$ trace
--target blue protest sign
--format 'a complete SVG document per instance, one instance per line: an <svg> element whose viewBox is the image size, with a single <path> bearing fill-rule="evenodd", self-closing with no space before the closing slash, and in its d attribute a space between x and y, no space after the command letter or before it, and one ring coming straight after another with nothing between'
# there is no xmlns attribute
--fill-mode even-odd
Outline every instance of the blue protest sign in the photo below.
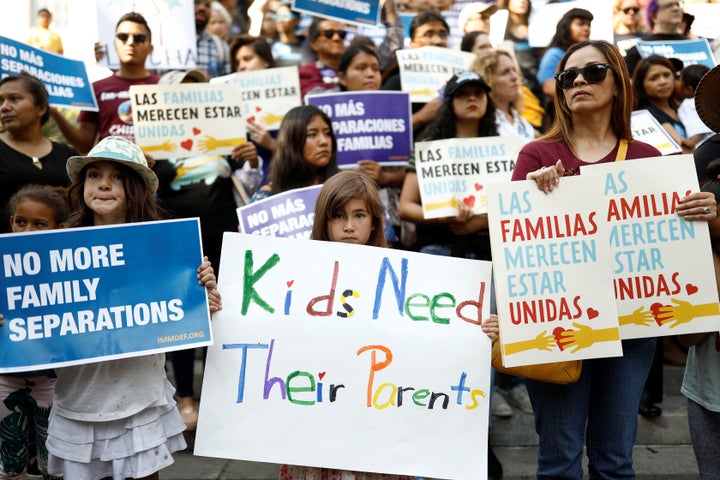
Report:
<svg viewBox="0 0 720 480"><path fill-rule="evenodd" d="M380 6L379 2L371 0L293 0L293 10L305 12L311 15L333 19L342 23L363 24L375 24L379 23Z"/></svg>
<svg viewBox="0 0 720 480"><path fill-rule="evenodd" d="M3 79L7 76L26 72L36 77L42 81L48 91L50 106L69 107L82 110L97 111L98 107L91 84L88 78L84 62L73 60L0 36L0 75Z"/></svg>
<svg viewBox="0 0 720 480"><path fill-rule="evenodd" d="M713 68L715 64L714 56L707 39L692 39L690 40L668 41L641 41L637 43L637 49L642 58L646 58L651 55L658 55L670 58L674 57L680 59L685 66L696 64L701 64Z"/></svg>
<svg viewBox="0 0 720 480"><path fill-rule="evenodd" d="M205 288L198 284L197 269L202 259L198 219L169 221L0 235L2 279L0 308L5 324L0 330L0 373L86 363L108 359L128 357L212 344Z"/></svg>
<svg viewBox="0 0 720 480"><path fill-rule="evenodd" d="M405 92L365 91L367 92L348 92L308 95L305 100L308 104L318 106L331 118L338 145L337 160L340 167L353 167L361 160L373 160L386 166L405 166L410 158L412 146L412 126L409 94Z"/></svg>
<svg viewBox="0 0 720 480"><path fill-rule="evenodd" d="M246 205L237 209L237 213L239 221L239 229L240 233L269 236L296 238L309 238L312 230L314 218L314 210L317 197L322 185L313 186L286 191Z"/></svg>

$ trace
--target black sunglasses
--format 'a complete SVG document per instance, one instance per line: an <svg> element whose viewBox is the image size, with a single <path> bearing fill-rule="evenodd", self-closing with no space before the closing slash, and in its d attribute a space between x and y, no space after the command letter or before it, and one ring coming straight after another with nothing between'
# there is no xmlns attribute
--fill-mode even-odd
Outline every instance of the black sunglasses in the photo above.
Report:
<svg viewBox="0 0 720 480"><path fill-rule="evenodd" d="M607 75L608 71L612 70L612 66L609 64L592 64L583 68L575 69L567 69L554 76L558 84L561 89L568 89L573 87L574 82L581 73L587 83L598 83L604 81Z"/></svg>
<svg viewBox="0 0 720 480"><path fill-rule="evenodd" d="M626 14L628 14L631 12L635 14L636 14L639 12L640 8L638 7L628 7L621 10Z"/></svg>
<svg viewBox="0 0 720 480"><path fill-rule="evenodd" d="M343 30L337 30L329 29L327 30L323 30L318 32L318 36L322 35L327 39L329 40L333 38L336 33L339 36L342 41L346 38L347 32Z"/></svg>
<svg viewBox="0 0 720 480"><path fill-rule="evenodd" d="M123 44L127 43L127 42L131 35L135 44L144 43L147 39L147 34L135 34L121 33L117 33L115 37L123 43Z"/></svg>

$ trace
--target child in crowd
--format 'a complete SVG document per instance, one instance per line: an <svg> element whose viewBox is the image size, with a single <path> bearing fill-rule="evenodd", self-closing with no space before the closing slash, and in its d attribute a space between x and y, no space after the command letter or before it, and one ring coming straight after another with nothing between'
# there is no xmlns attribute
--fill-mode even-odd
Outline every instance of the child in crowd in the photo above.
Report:
<svg viewBox="0 0 720 480"><path fill-rule="evenodd" d="M681 122L685 127L687 138L682 140L682 146L691 151L693 151L708 138L713 135L712 130L700 119L695 106L695 92L699 83L702 78L710 69L707 65L696 64L684 67L675 82L675 96L681 102L678 108L677 114Z"/></svg>
<svg viewBox="0 0 720 480"><path fill-rule="evenodd" d="M60 368L58 372L55 400L51 413L47 443L48 453L48 471L55 475L64 474L65 479L114 479L157 480L159 470L173 463L172 453L186 447L182 434L185 427L173 398L173 389L167 380L165 372L165 355L160 353ZM154 196L158 181L138 146L122 137L111 136L103 139L86 155L68 158L67 171L72 182L69 192L71 212L68 227L85 227L160 220L160 212ZM218 311L221 307L215 276L209 261L205 257L197 275L200 284L205 286L209 294L210 312Z"/></svg>
<svg viewBox="0 0 720 480"><path fill-rule="evenodd" d="M47 475L47 451L46 444L48 420L54 395L56 376L54 370L40 370L0 375L0 466L0 478L4 480L24 478L30 459L31 442L35 447L37 467L45 479L57 478ZM12 232L17 233L64 228L69 209L63 195L58 188L45 185L30 184L22 188L9 199L10 224ZM3 315L0 314L0 327L3 323Z"/></svg>

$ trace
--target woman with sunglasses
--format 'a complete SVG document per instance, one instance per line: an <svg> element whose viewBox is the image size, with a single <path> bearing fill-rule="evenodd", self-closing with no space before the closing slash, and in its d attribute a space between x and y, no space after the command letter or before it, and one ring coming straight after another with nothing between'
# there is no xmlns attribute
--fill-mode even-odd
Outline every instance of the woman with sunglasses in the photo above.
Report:
<svg viewBox="0 0 720 480"><path fill-rule="evenodd" d="M623 340L623 357L584 360L581 377L576 384L561 385L525 380L535 413L535 424L539 439L537 479L583 479L582 458L586 435L590 478L635 478L632 459L633 444L637 433L638 413L643 386L653 358L656 343L654 338ZM622 158L632 159L659 156L660 152L652 146L633 140L630 124L633 94L629 75L619 49L604 41L588 41L572 46L561 60L556 77L555 120L549 131L542 137L527 144L519 153L512 180L534 180L542 191L549 193L560 183L562 176L579 174L579 166L609 162ZM714 197L707 193L694 193L679 202L678 214L694 220L709 220L715 218L717 211ZM625 154L620 153L622 144L628 146Z"/></svg>
<svg viewBox="0 0 720 480"><path fill-rule="evenodd" d="M640 6L638 0L615 0L613 7L613 19L614 41L623 54L644 37L647 31Z"/></svg>

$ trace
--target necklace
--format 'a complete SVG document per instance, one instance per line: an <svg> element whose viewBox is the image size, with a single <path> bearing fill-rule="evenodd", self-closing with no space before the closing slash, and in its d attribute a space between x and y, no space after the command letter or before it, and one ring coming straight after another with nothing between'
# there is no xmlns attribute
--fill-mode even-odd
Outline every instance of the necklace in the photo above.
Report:
<svg viewBox="0 0 720 480"><path fill-rule="evenodd" d="M44 167L40 161L39 157L33 156L32 159L33 164L36 168L41 169Z"/></svg>

